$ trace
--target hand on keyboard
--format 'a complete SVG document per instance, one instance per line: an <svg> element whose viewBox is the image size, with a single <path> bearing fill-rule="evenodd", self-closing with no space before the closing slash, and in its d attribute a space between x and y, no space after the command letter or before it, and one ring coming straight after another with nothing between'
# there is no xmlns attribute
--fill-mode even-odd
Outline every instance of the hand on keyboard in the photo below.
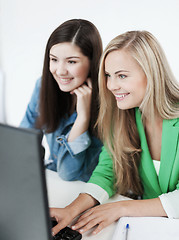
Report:
<svg viewBox="0 0 179 240"><path fill-rule="evenodd" d="M53 235L53 240L78 240L82 239L82 236L78 231L74 230L70 229L72 228L66 227L62 229L54 236ZM54 227L57 223L56 221L52 220L52 227Z"/></svg>

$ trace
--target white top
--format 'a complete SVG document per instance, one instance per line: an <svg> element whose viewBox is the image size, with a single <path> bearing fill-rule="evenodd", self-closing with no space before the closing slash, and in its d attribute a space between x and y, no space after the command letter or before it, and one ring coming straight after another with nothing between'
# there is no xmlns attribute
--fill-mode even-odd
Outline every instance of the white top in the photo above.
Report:
<svg viewBox="0 0 179 240"><path fill-rule="evenodd" d="M161 162L157 160L153 160L153 162L157 175L159 175L160 163Z"/></svg>

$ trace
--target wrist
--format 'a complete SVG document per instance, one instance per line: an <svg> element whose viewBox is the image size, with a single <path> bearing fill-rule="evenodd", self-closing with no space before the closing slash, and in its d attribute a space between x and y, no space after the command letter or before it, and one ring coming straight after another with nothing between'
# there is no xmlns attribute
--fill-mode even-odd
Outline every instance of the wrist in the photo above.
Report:
<svg viewBox="0 0 179 240"><path fill-rule="evenodd" d="M118 214L119 219L120 218L123 217L130 216L129 207L130 209L129 204L131 203L127 200L128 201L120 201L115 203L119 206L117 206L119 216Z"/></svg>
<svg viewBox="0 0 179 240"><path fill-rule="evenodd" d="M75 217L81 214L81 213L94 206L97 204L97 200L95 199L91 196L85 193L81 193L71 204L65 207L70 213L73 216L71 217Z"/></svg>
<svg viewBox="0 0 179 240"><path fill-rule="evenodd" d="M80 124L87 125L88 127L90 120L90 116L88 116L85 114L78 114L75 122L79 123Z"/></svg>
<svg viewBox="0 0 179 240"><path fill-rule="evenodd" d="M120 210L120 217L123 217L128 216L127 211L127 205L125 201L123 203L123 201L119 203L120 205L119 204L120 208L119 207Z"/></svg>
<svg viewBox="0 0 179 240"><path fill-rule="evenodd" d="M73 219L77 217L80 213L80 208L77 207L79 206L74 206L71 204L67 206L64 208L68 211L70 215Z"/></svg>

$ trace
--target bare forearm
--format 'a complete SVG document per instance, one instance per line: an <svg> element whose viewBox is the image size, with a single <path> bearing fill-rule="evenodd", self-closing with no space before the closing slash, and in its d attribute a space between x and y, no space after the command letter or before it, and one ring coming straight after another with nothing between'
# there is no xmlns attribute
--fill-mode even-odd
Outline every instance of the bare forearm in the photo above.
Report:
<svg viewBox="0 0 179 240"><path fill-rule="evenodd" d="M163 216L167 216L166 213L163 208L161 202L159 198L157 198L153 199L141 200L125 201L118 204L122 206L118 209L121 209L121 213L118 214L122 215L119 217L126 216Z"/></svg>
<svg viewBox="0 0 179 240"><path fill-rule="evenodd" d="M121 201L105 204L100 205L93 208L88 211L81 216L78 221L73 227L73 229L79 229L80 233L88 231L91 228L97 226L97 227L93 232L95 235L99 232L105 227L122 217L127 216L135 217L154 216L167 216L163 208L159 198L154 198L156 199L142 200L133 200Z"/></svg>
<svg viewBox="0 0 179 240"><path fill-rule="evenodd" d="M82 134L88 130L89 124L89 120L84 118L83 119L78 117L77 118L72 128L68 137L68 142L71 142L72 141Z"/></svg>

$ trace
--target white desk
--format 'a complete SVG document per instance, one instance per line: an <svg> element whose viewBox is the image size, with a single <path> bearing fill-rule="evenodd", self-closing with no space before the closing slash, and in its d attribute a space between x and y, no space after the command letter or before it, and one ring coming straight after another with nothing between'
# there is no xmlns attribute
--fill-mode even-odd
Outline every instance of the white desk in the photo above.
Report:
<svg viewBox="0 0 179 240"><path fill-rule="evenodd" d="M61 180L57 174L57 173L46 169L46 175L48 195L49 205L51 207L64 207L73 201L79 194L82 190L85 183L80 181L69 182ZM154 219L156 224L158 224L159 228L154 229L157 233L152 239L162 240L179 240L179 219L175 220L171 220L164 218L157 218L159 219ZM128 221L133 228L131 227L128 240L144 240L144 238L145 234L136 236L136 232L139 224L141 230L146 229L150 229L151 223L150 218L131 218L127 217L120 220L123 227ZM112 238L116 229L117 223L114 223L104 229L97 235L92 235L90 231L83 234L83 240L112 240ZM111 202L125 199L119 195L113 197L107 202ZM144 227L140 224L146 221L146 225ZM122 233L120 240L125 239ZM145 240L151 239L146 236ZM171 231L171 237L169 237L170 233ZM151 231L148 231L147 234ZM150 223L149 225L148 227L148 223ZM166 230L166 235L165 233Z"/></svg>

